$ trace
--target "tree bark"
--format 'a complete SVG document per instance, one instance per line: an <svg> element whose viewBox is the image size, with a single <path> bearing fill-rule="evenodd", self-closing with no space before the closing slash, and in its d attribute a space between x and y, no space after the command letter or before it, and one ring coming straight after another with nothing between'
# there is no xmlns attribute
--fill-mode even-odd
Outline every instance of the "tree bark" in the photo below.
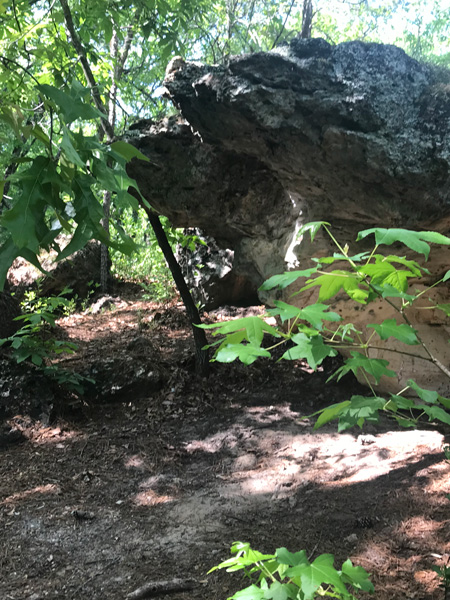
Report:
<svg viewBox="0 0 450 600"><path fill-rule="evenodd" d="M175 257L159 218L159 216L150 208L142 204L142 206L148 215L149 221L155 233L156 238L171 272L176 285L186 309L188 317L192 327L195 346L195 353L196 369L199 375L206 378L209 374L209 351L205 347L208 343L206 337L205 331L195 326L201 324L200 316L197 308L193 300L186 282L180 267Z"/></svg>
<svg viewBox="0 0 450 600"><path fill-rule="evenodd" d="M311 39L312 27L313 13L312 0L304 0L303 4L302 19L302 28L300 36L303 39Z"/></svg>

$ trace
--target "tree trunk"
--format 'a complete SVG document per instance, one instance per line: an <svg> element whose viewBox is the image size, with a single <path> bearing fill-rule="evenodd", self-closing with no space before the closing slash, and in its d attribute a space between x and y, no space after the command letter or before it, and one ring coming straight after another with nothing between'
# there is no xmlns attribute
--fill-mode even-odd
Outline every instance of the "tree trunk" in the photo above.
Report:
<svg viewBox="0 0 450 600"><path fill-rule="evenodd" d="M103 294L107 294L109 290L109 283L111 276L110 268L109 249L106 244L102 243L101 246L101 255L100 278L100 289ZM103 210L104 216L102 220L102 224L109 238L110 233L109 220L110 216L111 194L109 191L105 191L103 197Z"/></svg>
<svg viewBox="0 0 450 600"><path fill-rule="evenodd" d="M159 216L146 206L142 205L147 214L159 245L163 253L186 309L188 317L192 326L195 348L196 370L203 377L209 376L209 350L204 348L208 344L204 330L197 327L201 322L198 310L193 300L186 282L180 267L175 257L159 218Z"/></svg>
<svg viewBox="0 0 450 600"><path fill-rule="evenodd" d="M300 36L303 39L311 39L313 13L312 0L304 0L303 4L302 19L302 28Z"/></svg>

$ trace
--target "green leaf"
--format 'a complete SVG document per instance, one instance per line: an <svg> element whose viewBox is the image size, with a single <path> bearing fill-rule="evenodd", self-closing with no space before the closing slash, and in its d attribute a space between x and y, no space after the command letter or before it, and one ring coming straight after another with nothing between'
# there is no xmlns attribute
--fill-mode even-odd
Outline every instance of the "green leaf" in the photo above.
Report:
<svg viewBox="0 0 450 600"><path fill-rule="evenodd" d="M279 581L274 581L270 586L270 588L265 592L264 597L265 600L287 600L293 596L289 593L289 589L287 584L280 583Z"/></svg>
<svg viewBox="0 0 450 600"><path fill-rule="evenodd" d="M447 315L445 316L450 316L450 304L448 303L446 304L438 304L434 307L442 311Z"/></svg>
<svg viewBox="0 0 450 600"><path fill-rule="evenodd" d="M274 301L275 307L277 308L267 310L268 313L274 316L280 316L282 322L298 317L300 319L308 321L313 327L320 331L323 327L323 321L331 321L335 322L341 320L341 318L337 313L330 311L328 305L317 303L313 304L302 309L286 303L282 301Z"/></svg>
<svg viewBox="0 0 450 600"><path fill-rule="evenodd" d="M310 367L315 371L327 356L336 356L337 352L332 347L325 345L321 336L308 337L303 333L297 333L291 339L296 345L285 352L281 358L288 360L293 360L306 359Z"/></svg>
<svg viewBox="0 0 450 600"><path fill-rule="evenodd" d="M313 242L316 235L322 226L330 226L330 223L323 221L319 221L315 222L311 222L304 225L300 228L297 234L297 240L301 236L308 232L310 233L311 242Z"/></svg>
<svg viewBox="0 0 450 600"><path fill-rule="evenodd" d="M343 564L341 569L342 573L348 581L352 585L357 588L370 593L374 593L374 587L371 581L368 579L369 575L365 569L359 566L354 566L349 558Z"/></svg>
<svg viewBox="0 0 450 600"><path fill-rule="evenodd" d="M219 362L228 363L233 361L237 358L243 363L247 365L251 364L260 357L271 357L271 353L262 348L249 344L245 345L241 344L227 344L218 350L215 359Z"/></svg>
<svg viewBox="0 0 450 600"><path fill-rule="evenodd" d="M332 420L338 418L345 408L350 405L350 401L345 401L338 403L334 404L310 416L314 416L319 413L319 416L314 426L314 431Z"/></svg>
<svg viewBox="0 0 450 600"><path fill-rule="evenodd" d="M323 257L317 258L313 257L312 260L319 262L321 264L332 264L337 261L342 261L342 260L355 262L360 262L367 259L371 255L367 252L363 252L356 255L351 256L347 256L341 253L334 252L332 257Z"/></svg>
<svg viewBox="0 0 450 600"><path fill-rule="evenodd" d="M105 118L105 115L89 104L83 101L82 99L75 90L70 95L57 88L47 84L42 84L37 86L40 92L52 100L57 106L61 110L64 120L67 125L78 119L90 120L99 118L100 117Z"/></svg>
<svg viewBox="0 0 450 600"><path fill-rule="evenodd" d="M438 406L421 405L417 405L416 408L422 410L426 413L429 418L429 421L439 421L444 423L450 426L450 414L440 407Z"/></svg>
<svg viewBox="0 0 450 600"><path fill-rule="evenodd" d="M442 281L444 282L450 279L450 270L446 272L444 276Z"/></svg>
<svg viewBox="0 0 450 600"><path fill-rule="evenodd" d="M300 551L295 553L292 553L283 547L277 549L275 553L276 558L278 563L291 566L295 566L308 563L306 552L305 550Z"/></svg>
<svg viewBox="0 0 450 600"><path fill-rule="evenodd" d="M299 271L291 271L280 274L275 275L266 280L260 287L259 290L269 290L278 287L279 289L283 289L287 287L293 283L298 279L302 277L309 277L317 271L317 267Z"/></svg>
<svg viewBox="0 0 450 600"><path fill-rule="evenodd" d="M350 404L340 413L339 418L338 431L341 432L356 425L361 428L365 421L378 422L379 410L385 409L386 401L384 398L371 396L367 397L355 395L350 398Z"/></svg>
<svg viewBox="0 0 450 600"><path fill-rule="evenodd" d="M111 148L121 156L128 162L133 158L137 158L143 161L150 162L150 159L147 157L135 147L124 141L120 140L112 143Z"/></svg>
<svg viewBox="0 0 450 600"><path fill-rule="evenodd" d="M103 29L104 27L105 37L105 41L108 45L109 44L111 40L113 32L113 25L111 21L108 17L105 17L102 21Z"/></svg>
<svg viewBox="0 0 450 600"><path fill-rule="evenodd" d="M259 345L262 341L265 332L270 334L275 337L281 337L277 330L269 325L262 319L258 317L245 317L243 318L229 321L221 323L217 323L209 325L197 325L201 328L206 329L215 329L212 335L226 335L241 330L246 330L246 338L252 345Z"/></svg>
<svg viewBox="0 0 450 600"><path fill-rule="evenodd" d="M299 308L281 301L274 301L275 308L269 309L267 311L269 315L276 316L280 316L282 322L293 319L300 316L302 310Z"/></svg>
<svg viewBox="0 0 450 600"><path fill-rule="evenodd" d="M336 322L342 320L342 317L336 313L332 311L330 311L328 306L324 304L319 303L315 303L306 307L302 309L301 314L301 318L307 321L315 328L321 332L323 325L323 321Z"/></svg>
<svg viewBox="0 0 450 600"><path fill-rule="evenodd" d="M351 358L347 358L344 365L337 370L328 380L329 381L337 376L338 381L346 374L351 371L357 376L359 370L363 370L373 377L377 385L378 384L382 376L392 377L397 376L395 372L387 368L388 362L387 360L374 358L369 358L356 351L351 351Z"/></svg>
<svg viewBox="0 0 450 600"><path fill-rule="evenodd" d="M439 402L443 405L446 410L450 410L450 398L442 397L444 396L439 395L438 398Z"/></svg>
<svg viewBox="0 0 450 600"><path fill-rule="evenodd" d="M427 242L439 244L450 245L450 238L436 232L418 232L404 229L394 228L389 229L381 228L373 228L358 232L357 241L361 240L369 235L374 234L377 245L391 245L398 242L402 243L416 252L422 254L428 259L430 247Z"/></svg>
<svg viewBox="0 0 450 600"><path fill-rule="evenodd" d="M265 596L265 591L260 588L254 584L242 590L235 593L231 598L232 599L241 600L239 599L246 600L264 600Z"/></svg>
<svg viewBox="0 0 450 600"><path fill-rule="evenodd" d="M46 148L50 148L50 139L48 136L42 129L39 125L35 125L31 130L31 134L37 139L42 142L43 142Z"/></svg>
<svg viewBox="0 0 450 600"><path fill-rule="evenodd" d="M390 394L390 399L385 407L387 411L388 410L395 412L400 409L401 410L409 410L415 406L415 403L413 399L398 395Z"/></svg>
<svg viewBox="0 0 450 600"><path fill-rule="evenodd" d="M0 247L0 291L3 290L8 272L11 265L14 260L20 255L20 251L14 243L11 237L8 237L4 243Z"/></svg>
<svg viewBox="0 0 450 600"><path fill-rule="evenodd" d="M423 389L416 383L411 379L407 380L407 385L416 392L420 399L427 403L432 404L436 404L438 400L439 395L436 391L428 390Z"/></svg>
<svg viewBox="0 0 450 600"><path fill-rule="evenodd" d="M332 554L323 554L316 558L312 564L308 565L302 565L290 568L286 573L290 577L300 576L301 580L301 591L303 592L305 600L312 600L315 593L322 584L329 584L333 586L336 591L348 597L348 592L337 571L333 566L334 558Z"/></svg>
<svg viewBox="0 0 450 600"><path fill-rule="evenodd" d="M415 277L420 277L423 271L429 271L419 265L416 261L393 255L384 256L380 255L379 258L385 262L393 263L397 263L401 264L409 269Z"/></svg>
<svg viewBox="0 0 450 600"><path fill-rule="evenodd" d="M61 140L61 148L69 162L74 164L82 169L84 169L86 165L77 152L72 143L68 129L65 127L63 127L63 136Z"/></svg>
<svg viewBox="0 0 450 600"><path fill-rule="evenodd" d="M50 166L50 159L42 156L39 156L34 159L32 165L21 175L21 189L18 195L18 199L12 208L4 213L0 218L0 224L4 226L9 232L16 247L20 249L24 248L28 248L37 254L39 250L39 243L38 229L46 229L45 222L45 208L47 204L45 192L42 185L42 180Z"/></svg>
<svg viewBox="0 0 450 600"><path fill-rule="evenodd" d="M331 298L337 295L340 290L343 288L350 298L360 303L365 304L368 296L368 290L364 289L365 285L361 281L361 277L351 272L340 270L336 270L329 273L321 275L312 280L308 281L304 287L299 291L302 292L316 286L320 286L318 301L320 302Z"/></svg>
<svg viewBox="0 0 450 600"><path fill-rule="evenodd" d="M374 329L382 340L385 340L392 337L408 345L415 345L419 344L416 334L416 330L406 324L397 324L394 319L387 319L380 324L368 324L367 327Z"/></svg>
<svg viewBox="0 0 450 600"><path fill-rule="evenodd" d="M366 265L360 268L360 272L364 273L371 277L371 284L375 286L382 286L389 285L402 292L406 292L408 285L408 278L415 275L412 271L401 270L396 268L393 264L386 262L377 262L373 264Z"/></svg>
<svg viewBox="0 0 450 600"><path fill-rule="evenodd" d="M410 304L416 299L415 295L408 294L402 291L387 283L382 283L384 285L378 286L372 282L372 284L378 292L384 298L392 297L396 297L401 298Z"/></svg>
<svg viewBox="0 0 450 600"><path fill-rule="evenodd" d="M236 555L224 561L211 569L208 573L212 572L218 569L226 568L228 572L240 570L252 565L260 561L264 561L274 559L276 555L268 554L263 554L260 552L251 548L248 542L242 542L238 541L233 543L231 549L231 553Z"/></svg>

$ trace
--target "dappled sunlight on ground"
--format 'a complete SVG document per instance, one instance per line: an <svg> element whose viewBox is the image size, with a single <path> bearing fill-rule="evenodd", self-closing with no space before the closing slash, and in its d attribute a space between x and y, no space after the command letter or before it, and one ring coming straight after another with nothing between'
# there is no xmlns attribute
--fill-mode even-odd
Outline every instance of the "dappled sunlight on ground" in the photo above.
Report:
<svg viewBox="0 0 450 600"><path fill-rule="evenodd" d="M35 488L26 490L21 492L17 492L7 497L0 501L0 505L10 505L20 503L29 499L36 496L52 494L61 494L61 490L59 486L54 484L48 484L44 485L36 486Z"/></svg>
<svg viewBox="0 0 450 600"><path fill-rule="evenodd" d="M151 490L146 490L135 495L132 502L138 506L154 506L159 504L163 504L174 501L176 499L170 496L164 495L159 495L155 492Z"/></svg>
<svg viewBox="0 0 450 600"><path fill-rule="evenodd" d="M83 370L93 365L101 372L103 361L113 360L114 370L122 371L127 360L162 374L159 388L144 382L142 395L126 390L117 398L88 399L74 415L49 427L22 417L14 423L23 429L25 442L0 450L0 599L22 600L34 597L100 600L120 600L150 580L193 577L193 590L173 596L173 600L224 600L238 590L240 578L223 572L205 575L212 566L229 557L229 546L239 539L266 553L284 545L292 551L304 549L311 558L329 551L340 565L348 557L371 572L378 600L443 600L438 579L431 569L450 548L450 504L444 495L450 492L450 468L442 452L445 437L435 430L405 431L383 418L379 427L337 433L335 423L314 432L312 420L300 418L330 403L342 401L353 391L354 382L325 385L328 373L307 374L301 364L213 365L210 380L200 380L192 367L192 348L184 313L173 304L167 308L139 301L98 315L77 315L62 324L71 338L81 340L81 350L68 362ZM106 370L103 384L108 383L113 370Z"/></svg>

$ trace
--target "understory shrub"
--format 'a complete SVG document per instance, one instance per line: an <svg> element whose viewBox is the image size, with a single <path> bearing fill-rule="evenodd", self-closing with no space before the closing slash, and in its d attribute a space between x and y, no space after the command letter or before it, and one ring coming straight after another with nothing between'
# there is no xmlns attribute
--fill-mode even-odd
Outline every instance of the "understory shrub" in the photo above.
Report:
<svg viewBox="0 0 450 600"><path fill-rule="evenodd" d="M410 289L409 279L418 280L429 271L415 260L400 256L380 253L379 247L399 243L428 258L431 243L450 245L450 238L436 232L419 232L402 229L373 228L359 232L357 241L374 236L376 242L371 250L351 255L348 246L341 246L332 233L328 222L313 222L302 227L298 235L310 234L312 242L320 228L324 228L336 247L336 252L331 256L313 259L315 266L304 270L287 272L271 277L261 286L262 290L284 289L299 279L303 280L303 285L296 294L318 287L318 301L302 308L278 300L274 300L274 308L267 310L269 315L277 317L284 326L273 327L266 323L263 317L250 317L208 325L200 325L220 338L210 346L215 348L214 361L229 362L238 359L248 365L258 359L271 356L271 351L283 344L290 343L280 360L304 360L315 371L326 357L335 356L338 351L346 351L344 362L328 380L339 379L351 371L365 381L371 393L366 396L354 394L350 399L316 411L315 429L337 418L339 432L355 425L361 426L367 421L377 422L380 410L386 411L401 425L407 427L415 426L424 415L430 420L450 424L450 399L443 397L437 391L423 389L414 381L412 372L406 387L384 398L377 393L376 386L382 377L392 377L396 375L389 367L389 360L370 357L369 353L375 337L383 341L393 338L401 343L405 350L386 347L387 351L423 358L432 363L450 378L450 370L428 347L409 320L408 309L431 288L450 279L449 270L431 286L420 292ZM352 302L366 306L379 299L390 305L399 318L366 325L369 333L364 337L353 323L343 321L340 315L330 309L327 302L343 291ZM450 316L450 304L436 304L430 300L429 307ZM411 346L422 346L424 357L414 352ZM262 341L266 335L275 339L272 344ZM420 401L410 397L412 391Z"/></svg>

